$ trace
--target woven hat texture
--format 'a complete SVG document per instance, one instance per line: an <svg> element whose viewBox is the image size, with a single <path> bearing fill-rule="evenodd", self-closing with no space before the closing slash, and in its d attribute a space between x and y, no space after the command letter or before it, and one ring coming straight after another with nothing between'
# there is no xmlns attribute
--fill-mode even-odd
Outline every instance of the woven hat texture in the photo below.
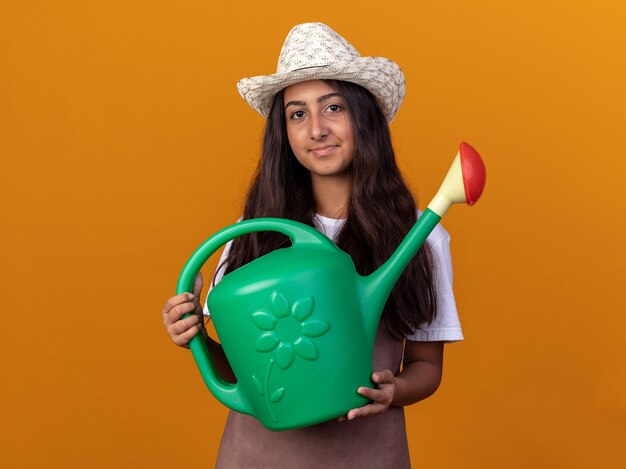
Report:
<svg viewBox="0 0 626 469"><path fill-rule="evenodd" d="M264 117L268 116L274 96L281 90L292 84L310 80L323 79L341 80L355 83L364 87L375 96L380 107L388 122L392 121L400 106L405 94L405 82L403 72L395 62L381 57L362 57L357 50L342 37L328 26L322 23L305 23L296 26L289 32L280 52L276 74L244 78L238 82L237 87L242 97L257 111Z"/></svg>

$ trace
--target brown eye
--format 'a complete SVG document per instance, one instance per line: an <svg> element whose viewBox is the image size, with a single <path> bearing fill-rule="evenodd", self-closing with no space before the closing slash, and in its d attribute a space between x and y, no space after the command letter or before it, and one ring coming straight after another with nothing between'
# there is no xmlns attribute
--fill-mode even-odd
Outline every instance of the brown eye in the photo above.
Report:
<svg viewBox="0 0 626 469"><path fill-rule="evenodd" d="M296 111L291 114L291 119L302 119L300 118L304 117L304 111L298 110L300 111Z"/></svg>

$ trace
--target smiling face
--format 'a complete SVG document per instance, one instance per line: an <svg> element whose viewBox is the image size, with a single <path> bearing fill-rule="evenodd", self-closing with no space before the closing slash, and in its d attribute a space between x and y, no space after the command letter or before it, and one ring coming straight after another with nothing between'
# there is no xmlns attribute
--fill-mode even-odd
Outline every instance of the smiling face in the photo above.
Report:
<svg viewBox="0 0 626 469"><path fill-rule="evenodd" d="M351 175L349 170L352 162L355 147L351 121L344 98L326 82L319 80L298 83L287 87L284 92L284 104L287 133L290 145L298 161L311 172L312 181L329 178L350 180Z"/></svg>

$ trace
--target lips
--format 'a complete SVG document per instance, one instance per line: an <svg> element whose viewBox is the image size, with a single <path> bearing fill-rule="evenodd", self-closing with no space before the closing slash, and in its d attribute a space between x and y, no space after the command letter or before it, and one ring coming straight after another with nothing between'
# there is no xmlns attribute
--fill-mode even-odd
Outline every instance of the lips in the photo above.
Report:
<svg viewBox="0 0 626 469"><path fill-rule="evenodd" d="M331 153L337 148L340 146L338 145L325 145L318 147L309 149L309 151L313 153L317 156L325 156Z"/></svg>

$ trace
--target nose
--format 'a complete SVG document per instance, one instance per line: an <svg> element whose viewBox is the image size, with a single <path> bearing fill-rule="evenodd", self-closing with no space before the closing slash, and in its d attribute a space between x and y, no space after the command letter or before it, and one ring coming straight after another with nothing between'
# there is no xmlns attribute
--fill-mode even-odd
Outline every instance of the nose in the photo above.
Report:
<svg viewBox="0 0 626 469"><path fill-rule="evenodd" d="M316 141L323 140L328 136L329 132L328 126L322 116L312 114L310 120L310 129L311 139Z"/></svg>

